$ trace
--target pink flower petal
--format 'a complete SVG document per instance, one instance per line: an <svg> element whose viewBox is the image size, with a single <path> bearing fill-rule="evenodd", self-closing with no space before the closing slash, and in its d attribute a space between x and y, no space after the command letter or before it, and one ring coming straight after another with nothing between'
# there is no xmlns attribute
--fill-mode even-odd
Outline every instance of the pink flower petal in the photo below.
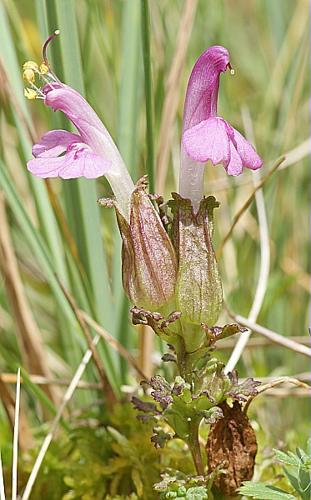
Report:
<svg viewBox="0 0 311 500"><path fill-rule="evenodd" d="M243 167L241 158L236 149L233 143L230 140L230 160L226 168L226 170L228 174L233 176L237 176L241 174L243 170Z"/></svg>
<svg viewBox="0 0 311 500"><path fill-rule="evenodd" d="M64 130L53 130L48 132L47 132L41 137L40 141L33 146L32 152L35 157L55 157L63 153L70 144L78 142L81 142L81 137L77 135Z"/></svg>
<svg viewBox="0 0 311 500"><path fill-rule="evenodd" d="M93 152L88 146L83 143L74 143L68 147L65 155L57 158L45 157L39 157L28 162L27 167L30 172L35 175L42 178L59 177L66 179L82 177L93 179L114 171L111 162L105 160L100 156Z"/></svg>
<svg viewBox="0 0 311 500"><path fill-rule="evenodd" d="M215 117L203 121L197 125L187 130L183 135L183 144L189 157L198 162L205 162L209 160L215 165L222 163L225 167L228 163L230 158L229 145L229 140L225 121L219 117Z"/></svg>
<svg viewBox="0 0 311 500"><path fill-rule="evenodd" d="M254 170L259 169L263 165L263 161L257 153L255 149L237 130L233 128L234 136L233 143L234 141L238 153L241 158L244 167Z"/></svg>

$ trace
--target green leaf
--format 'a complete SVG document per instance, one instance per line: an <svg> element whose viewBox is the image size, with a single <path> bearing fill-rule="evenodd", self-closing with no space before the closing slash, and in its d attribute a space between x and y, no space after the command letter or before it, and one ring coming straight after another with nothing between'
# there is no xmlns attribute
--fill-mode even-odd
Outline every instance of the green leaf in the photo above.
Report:
<svg viewBox="0 0 311 500"><path fill-rule="evenodd" d="M278 488L268 485L264 483L256 483L251 481L247 481L243 483L243 486L239 488L239 493L246 496L260 500L295 500L294 496Z"/></svg>

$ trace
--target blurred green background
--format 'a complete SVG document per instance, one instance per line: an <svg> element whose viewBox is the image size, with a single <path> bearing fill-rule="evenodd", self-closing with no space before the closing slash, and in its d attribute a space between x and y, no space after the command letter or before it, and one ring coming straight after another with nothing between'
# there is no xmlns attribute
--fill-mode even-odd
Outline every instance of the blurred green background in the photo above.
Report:
<svg viewBox="0 0 311 500"><path fill-rule="evenodd" d="M40 373L53 379L70 380L86 348L85 341L55 273L81 307L129 349L147 371L162 370L157 353L161 348L155 341L152 356L141 338L142 332L130 325L127 301L121 288L120 241L113 213L96 205L98 195L112 195L104 178L97 181L42 181L31 176L26 169L26 161L31 158L32 141L51 128L68 128L69 124L63 116L46 109L41 101L27 102L23 95L21 64L29 59L41 62L41 45L57 27L62 32L49 48L50 61L58 77L84 94L105 124L118 145L134 180L149 172L144 79L141 27L141 3L137 0L2 0L0 4L0 90L1 110L0 219L1 241L0 334L0 374L13 374L20 365L29 373ZM150 0L152 93L154 117L154 151L156 190L167 199L177 187L179 146L184 94L191 68L202 51L210 45L219 44L229 48L235 77L227 73L221 76L219 114L254 141L265 163L260 175L264 176L277 158L285 153L287 160L263 187L263 210L267 217L270 254L270 272L264 299L257 322L285 336L306 336L309 311L309 230L307 221L310 141L309 116L309 17L307 0L203 0L186 2L179 0ZM220 263L227 305L236 313L247 316L253 303L260 265L260 237L257 208L254 201L236 227L221 256ZM304 445L308 435L309 401L293 387L287 394L280 392L258 398L251 411L262 447ZM222 204L216 215L215 249L219 248L237 212L254 188L254 178L249 170L237 179L228 178L222 167L206 168L206 194L214 194ZM304 356L274 345L246 349L237 367L241 376L268 377L303 374L311 366ZM46 394L57 404L63 387L38 385L25 377L22 392L22 405L26 420L34 435L42 430L48 409ZM100 341L99 350L110 383L118 395L123 384L136 385L135 375L118 354ZM10 399L15 395L12 386L0 380L0 445L6 458L10 456ZM68 421L81 405L96 405L97 390L78 390L70 404ZM90 365L83 380L94 383L98 379L96 370ZM218 354L226 363L231 349L222 349ZM229 320L225 310L219 324Z"/></svg>

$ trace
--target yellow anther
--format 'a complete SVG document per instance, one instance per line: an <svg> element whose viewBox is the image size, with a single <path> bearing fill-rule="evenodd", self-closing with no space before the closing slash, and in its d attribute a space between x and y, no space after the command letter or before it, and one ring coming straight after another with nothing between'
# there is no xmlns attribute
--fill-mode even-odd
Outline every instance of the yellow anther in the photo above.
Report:
<svg viewBox="0 0 311 500"><path fill-rule="evenodd" d="M235 71L232 67L230 70L230 74L233 75L235 74Z"/></svg>
<svg viewBox="0 0 311 500"><path fill-rule="evenodd" d="M33 70L31 69L25 69L23 72L23 79L28 83L33 83L35 80L35 74Z"/></svg>
<svg viewBox="0 0 311 500"><path fill-rule="evenodd" d="M26 61L23 66L23 70L29 70L27 69L34 71L34 72L38 71L38 64L36 62L32 61Z"/></svg>
<svg viewBox="0 0 311 500"><path fill-rule="evenodd" d="M48 73L49 69L49 67L44 63L42 63L39 68L39 70L41 74L45 74Z"/></svg>
<svg viewBox="0 0 311 500"><path fill-rule="evenodd" d="M24 95L27 99L31 100L36 99L37 95L38 95L36 91L33 89L29 88L25 88L24 91Z"/></svg>

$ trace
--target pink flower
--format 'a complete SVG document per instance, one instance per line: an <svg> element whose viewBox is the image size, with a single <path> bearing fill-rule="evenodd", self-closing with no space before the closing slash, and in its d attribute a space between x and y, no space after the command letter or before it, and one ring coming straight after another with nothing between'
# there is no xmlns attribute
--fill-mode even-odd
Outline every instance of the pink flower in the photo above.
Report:
<svg viewBox="0 0 311 500"><path fill-rule="evenodd" d="M61 110L77 130L77 133L72 133L65 130L53 130L44 134L38 143L34 145L32 151L35 158L27 162L27 169L33 174L42 178L59 177L66 179L84 177L88 179L92 179L105 175L113 190L120 211L128 220L130 200L134 185L121 156L113 140L102 122L87 101L74 89L60 82L49 68L45 53L48 42L55 37L55 33L46 41L43 54L45 62L39 68L37 64L30 61L24 64L24 78L30 86L25 92L26 97L32 99L37 98L42 99L44 103L55 111ZM38 88L35 84L36 75L45 82L44 88Z"/></svg>
<svg viewBox="0 0 311 500"><path fill-rule="evenodd" d="M217 116L217 104L220 72L225 72L227 68L231 69L229 54L226 48L219 46L211 46L198 59L192 71L188 84L184 109L181 154L180 192L183 197L190 198L196 208L203 194L203 186L204 164L209 160L215 165L222 164L229 175L240 175L244 167L256 170L262 166L262 161L251 144L223 118Z"/></svg>

